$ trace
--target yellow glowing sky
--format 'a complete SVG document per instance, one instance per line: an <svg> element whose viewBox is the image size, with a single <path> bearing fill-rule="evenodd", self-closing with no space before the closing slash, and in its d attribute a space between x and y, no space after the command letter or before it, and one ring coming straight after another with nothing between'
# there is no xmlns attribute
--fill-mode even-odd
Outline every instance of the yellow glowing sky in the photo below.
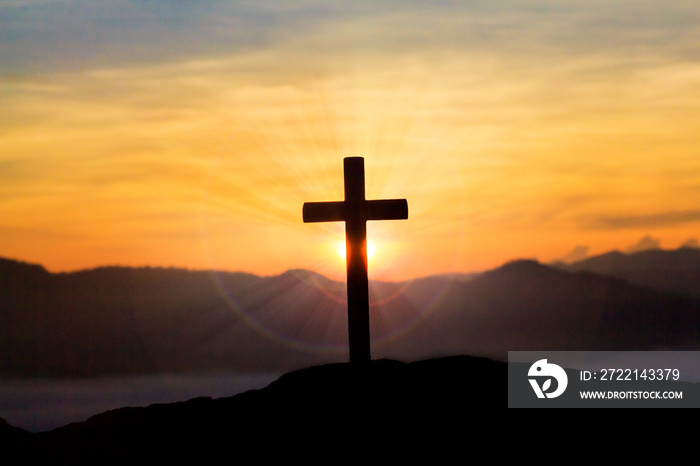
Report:
<svg viewBox="0 0 700 466"><path fill-rule="evenodd" d="M441 273L481 271L520 257L552 262L577 249L591 255L648 243L672 250L700 235L700 12L695 1L580 1L427 2L417 1L171 2L0 0L0 256L38 263L55 272L107 265L145 265L245 271L267 276L302 267L342 279L345 267L337 252L343 224L302 224L301 209L305 201L343 200L342 157L365 157L367 198L407 198L409 220L369 223L368 230L377 251L370 261L370 278L396 280Z"/></svg>

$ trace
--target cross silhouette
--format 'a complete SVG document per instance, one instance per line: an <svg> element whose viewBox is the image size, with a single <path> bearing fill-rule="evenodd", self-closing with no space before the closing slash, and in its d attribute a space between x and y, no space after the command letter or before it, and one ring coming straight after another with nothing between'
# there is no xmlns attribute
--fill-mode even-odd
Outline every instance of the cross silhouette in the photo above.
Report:
<svg viewBox="0 0 700 466"><path fill-rule="evenodd" d="M363 157L345 157L344 162L344 178L345 200L332 202L308 202L303 205L303 223L344 221L346 232L346 250L348 313L349 354L351 363L366 362L371 361L370 344L368 275L367 262L367 235L366 222L370 220L395 220L408 218L408 205L406 199L376 200L365 200L365 184L364 161Z"/></svg>

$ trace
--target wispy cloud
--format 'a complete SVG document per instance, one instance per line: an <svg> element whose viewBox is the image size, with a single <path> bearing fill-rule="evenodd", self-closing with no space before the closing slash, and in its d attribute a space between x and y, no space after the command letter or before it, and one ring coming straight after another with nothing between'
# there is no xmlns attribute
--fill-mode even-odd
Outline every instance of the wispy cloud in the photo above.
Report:
<svg viewBox="0 0 700 466"><path fill-rule="evenodd" d="M626 252L631 253L645 251L649 250L660 249L660 240L651 237L647 235L640 240L635 244L626 249Z"/></svg>
<svg viewBox="0 0 700 466"><path fill-rule="evenodd" d="M681 247L686 248L693 248L697 249L700 248L700 242L695 238L690 238L681 245Z"/></svg>
<svg viewBox="0 0 700 466"><path fill-rule="evenodd" d="M588 256L589 247L585 246L576 246L573 250L568 253L558 260L565 263L571 263L583 260L587 258Z"/></svg>
<svg viewBox="0 0 700 466"><path fill-rule="evenodd" d="M692 222L696 222L700 220L700 210L691 210L687 211L678 211L649 214L633 215L605 216L593 217L582 219L582 223L588 228L599 229L656 228L670 227Z"/></svg>
<svg viewBox="0 0 700 466"><path fill-rule="evenodd" d="M156 0L131 2L78 0L74 1L1 1L3 47L0 57L4 68L45 70L189 60L202 55L225 55L272 48L291 50L295 56L310 54L316 59L332 60L332 55L339 54L347 61L362 55L417 54L439 62L446 53L474 52L485 57L507 57L514 67L520 68L532 59L554 66L575 57L617 57L617 68L657 60L696 60L698 12L695 4L684 1L656 2L526 1L474 2L371 1L225 2L206 0L197 2Z"/></svg>

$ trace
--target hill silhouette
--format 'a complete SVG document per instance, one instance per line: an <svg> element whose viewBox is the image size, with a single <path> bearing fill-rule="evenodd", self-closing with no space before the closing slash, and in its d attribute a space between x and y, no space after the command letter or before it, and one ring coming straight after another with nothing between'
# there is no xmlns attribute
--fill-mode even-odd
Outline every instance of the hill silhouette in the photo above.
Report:
<svg viewBox="0 0 700 466"><path fill-rule="evenodd" d="M476 357L456 356L408 363L389 360L375 360L360 366L341 363L317 366L287 373L263 389L250 391L226 398L197 398L177 403L121 408L96 415L83 422L71 424L51 431L32 434L14 429L11 436L0 426L0 457L14 459L16 464L150 464L196 457L199 464L227 459L234 455L253 454L286 458L300 451L306 458L329 454L325 446L318 443L322 439L335 439L334 444L367 452L369 448L376 452L376 439L386 439L397 433L419 435L438 429L454 429L451 419L458 423L473 419L475 405L489 413L506 406L507 363Z"/></svg>
<svg viewBox="0 0 700 466"><path fill-rule="evenodd" d="M50 274L39 266L2 259L0 269L0 376L86 377L108 375L217 371L286 371L347 360L347 314L344 285L309 271L291 270L277 276L263 277L243 273L192 271L179 269L108 267L72 273ZM689 295L666 292L600 273L570 271L522 259L476 276L438 276L398 283L372 282L370 290L373 357L409 361L463 354L506 360L508 350L608 350L697 349L700 339L700 301Z"/></svg>

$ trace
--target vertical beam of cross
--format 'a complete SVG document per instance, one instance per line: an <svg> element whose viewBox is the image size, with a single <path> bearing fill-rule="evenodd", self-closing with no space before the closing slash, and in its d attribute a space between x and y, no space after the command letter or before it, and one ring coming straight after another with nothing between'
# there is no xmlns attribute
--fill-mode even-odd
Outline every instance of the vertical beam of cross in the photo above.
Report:
<svg viewBox="0 0 700 466"><path fill-rule="evenodd" d="M348 312L349 352L351 363L371 361L370 340L367 247L367 233L366 222L370 220L395 220L408 218L408 205L406 199L376 200L365 200L365 184L364 161L363 157L345 157L344 162L344 178L345 200L332 202L308 202L303 204L303 219L304 223L319 222L344 221L346 233L346 255L347 277Z"/></svg>

